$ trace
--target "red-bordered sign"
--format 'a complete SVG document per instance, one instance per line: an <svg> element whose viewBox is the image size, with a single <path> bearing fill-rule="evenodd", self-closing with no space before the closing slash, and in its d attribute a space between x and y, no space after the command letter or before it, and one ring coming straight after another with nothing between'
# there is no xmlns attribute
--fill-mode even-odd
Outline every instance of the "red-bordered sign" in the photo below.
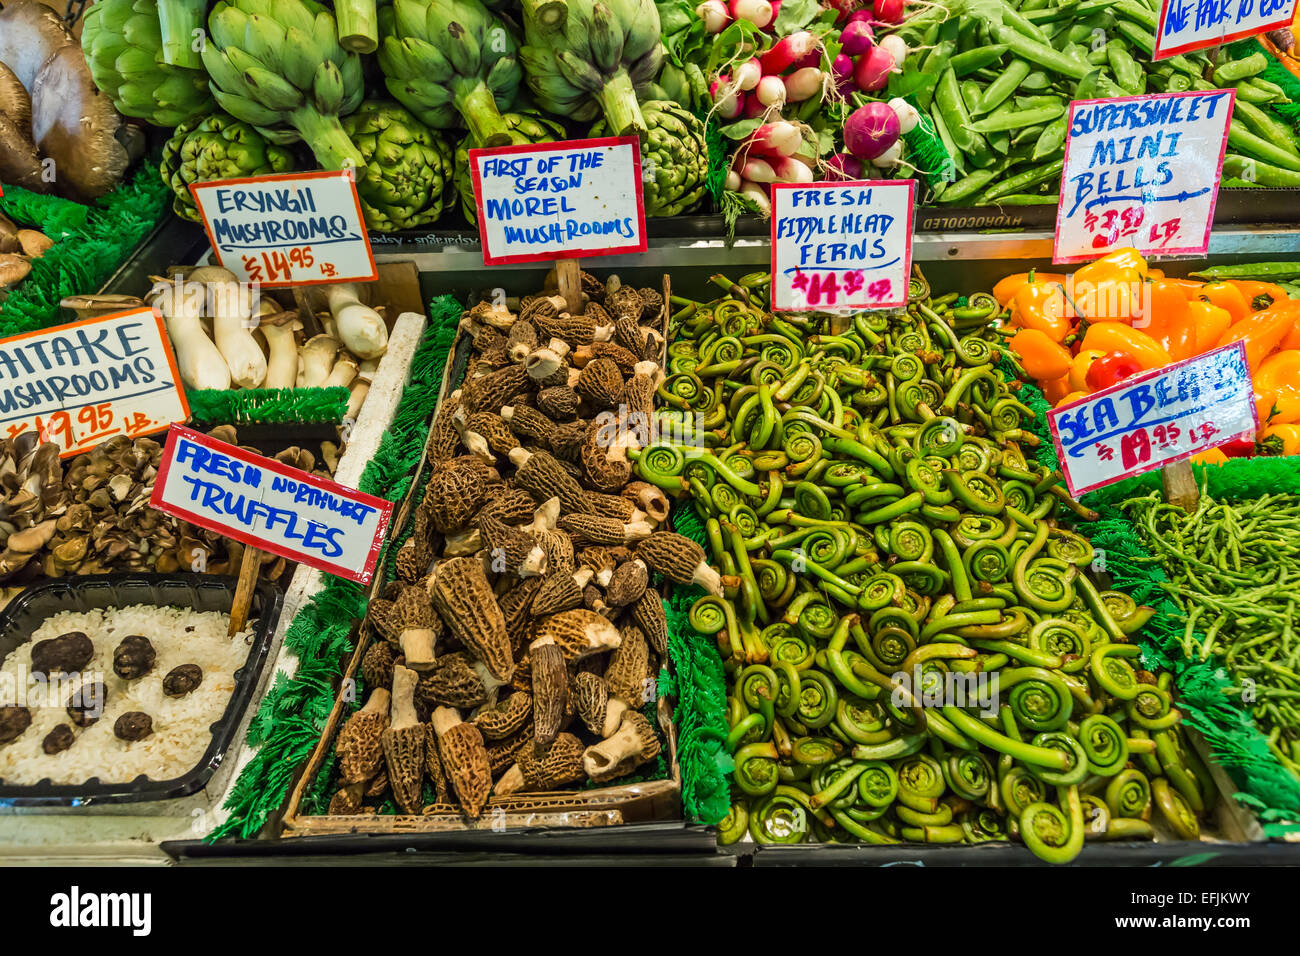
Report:
<svg viewBox="0 0 1300 956"><path fill-rule="evenodd" d="M1223 45L1289 25L1294 16L1296 0L1221 0L1215 3L1206 3L1195 0L1163 0L1157 22L1153 60L1158 60L1197 50ZM1201 22L1206 12L1222 17L1223 33L1213 33L1214 27ZM1244 20L1246 26L1237 27Z"/></svg>
<svg viewBox="0 0 1300 956"><path fill-rule="evenodd" d="M244 281L258 283L266 288L378 280L378 274L352 170L329 170L239 178L190 184L190 189L218 263Z"/></svg>
<svg viewBox="0 0 1300 956"><path fill-rule="evenodd" d="M497 265L639 253L647 250L640 143L635 135L473 149L468 154L485 265Z"/></svg>
<svg viewBox="0 0 1300 956"><path fill-rule="evenodd" d="M168 435L150 504L153 508L245 544L365 585L371 581L394 504L255 454L178 425ZM308 550L309 543L320 550Z"/></svg>

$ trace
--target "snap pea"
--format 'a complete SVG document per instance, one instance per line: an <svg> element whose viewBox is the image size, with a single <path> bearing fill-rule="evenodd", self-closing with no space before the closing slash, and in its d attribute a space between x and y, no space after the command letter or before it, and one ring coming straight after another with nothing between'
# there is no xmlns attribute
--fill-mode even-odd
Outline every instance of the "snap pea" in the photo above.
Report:
<svg viewBox="0 0 1300 956"><path fill-rule="evenodd" d="M1300 261L1282 261L1278 262L1243 263L1218 265L1189 273L1193 277L1213 280L1243 278L1257 279L1265 281L1283 281L1300 279Z"/></svg>
<svg viewBox="0 0 1300 956"><path fill-rule="evenodd" d="M1091 49L1086 59L1088 63L1093 66L1106 66L1109 62L1107 51L1105 47Z"/></svg>
<svg viewBox="0 0 1300 956"><path fill-rule="evenodd" d="M1025 172L1005 180L995 186L983 195L983 200L992 200L1002 196L1023 192L1030 186L1055 178L1059 179L1064 165L1064 158L1044 166L1032 168Z"/></svg>
<svg viewBox="0 0 1300 956"><path fill-rule="evenodd" d="M1003 195L989 201L995 205L1059 205L1059 193L1053 193L1045 195L1021 194Z"/></svg>
<svg viewBox="0 0 1300 956"><path fill-rule="evenodd" d="M1157 28L1157 15L1152 9L1136 0L1120 0L1109 7L1116 15L1141 26L1154 33Z"/></svg>
<svg viewBox="0 0 1300 956"><path fill-rule="evenodd" d="M1254 134L1240 121L1235 118L1229 124L1228 144L1269 163L1291 170L1300 171L1300 157Z"/></svg>
<svg viewBox="0 0 1300 956"><path fill-rule="evenodd" d="M1063 146L1068 129L1067 123L1068 117L1063 116L1048 125L1040 136L1035 145L1031 156L1032 160L1037 161L1055 155Z"/></svg>
<svg viewBox="0 0 1300 956"><path fill-rule="evenodd" d="M999 61L1006 52L1007 48L1004 44L993 44L963 51L952 56L948 64L959 78L988 66ZM923 67L928 72L938 72L927 70Z"/></svg>
<svg viewBox="0 0 1300 956"><path fill-rule="evenodd" d="M945 204L959 202L974 196L996 178L997 173L991 169L975 170L963 178L947 186L939 196L939 201Z"/></svg>
<svg viewBox="0 0 1300 956"><path fill-rule="evenodd" d="M1108 62L1118 84L1131 93L1140 94L1145 92L1145 76L1141 68L1128 52L1124 44L1116 38L1107 42L1105 49Z"/></svg>
<svg viewBox="0 0 1300 956"><path fill-rule="evenodd" d="M991 115L971 124L970 128L976 132L983 134L995 133L1049 122L1061 116L1064 111L1064 106L1053 106Z"/></svg>
<svg viewBox="0 0 1300 956"><path fill-rule="evenodd" d="M959 89L961 93L963 103L968 113L973 116L980 114L983 92L979 83L972 79L964 79L959 84Z"/></svg>
<svg viewBox="0 0 1300 956"><path fill-rule="evenodd" d="M1300 157L1300 144L1291 128L1286 124L1275 119L1257 106L1247 101L1236 101L1232 118L1241 120L1252 132L1279 147Z"/></svg>
<svg viewBox="0 0 1300 956"><path fill-rule="evenodd" d="M1023 59L1038 65L1051 72L1078 80L1083 78L1088 72L1088 65L1077 61L1055 50L1051 46L1031 40L1007 26L1000 26L993 29L994 37L998 43L1006 44L1010 52Z"/></svg>
<svg viewBox="0 0 1300 956"><path fill-rule="evenodd" d="M985 141L982 136L969 129L970 117L964 103L957 79L952 69L948 68L941 75L935 90L935 104L954 143L976 166L989 166L992 158Z"/></svg>
<svg viewBox="0 0 1300 956"><path fill-rule="evenodd" d="M1220 86L1226 86L1257 75L1267 68L1269 61L1267 56L1264 52L1260 51L1242 59L1229 61L1216 68L1213 74L1213 81Z"/></svg>
<svg viewBox="0 0 1300 956"><path fill-rule="evenodd" d="M1254 88L1269 94L1273 97L1272 102L1286 104L1292 102L1281 87L1258 76L1256 76L1244 81L1244 85Z"/></svg>
<svg viewBox="0 0 1300 956"><path fill-rule="evenodd" d="M1039 70L1034 70L1021 82L1020 89L1031 92L1039 92L1050 89L1052 84L1051 78L1046 72Z"/></svg>
<svg viewBox="0 0 1300 956"><path fill-rule="evenodd" d="M1121 19L1116 22L1115 27L1125 39L1140 49L1150 58L1154 51L1154 31L1146 29L1125 19Z"/></svg>

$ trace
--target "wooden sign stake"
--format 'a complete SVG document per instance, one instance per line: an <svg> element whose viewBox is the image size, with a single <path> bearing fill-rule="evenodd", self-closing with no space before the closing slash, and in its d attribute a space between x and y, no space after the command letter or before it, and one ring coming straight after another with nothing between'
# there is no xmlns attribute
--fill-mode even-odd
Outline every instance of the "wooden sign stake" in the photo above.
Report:
<svg viewBox="0 0 1300 956"><path fill-rule="evenodd" d="M1166 501L1179 507L1189 514L1193 513L1197 508L1200 492L1190 460L1185 459L1166 466L1161 470L1162 484Z"/></svg>
<svg viewBox="0 0 1300 956"><path fill-rule="evenodd" d="M579 260L575 258L559 259L556 264L557 282L560 294L565 300L567 309L570 315L577 316L584 313L582 298L581 277L581 269Z"/></svg>
<svg viewBox="0 0 1300 956"><path fill-rule="evenodd" d="M242 631L246 624L257 579L257 574L260 569L262 550L246 545L243 552L235 594L232 602L231 615L227 636L233 637Z"/></svg>

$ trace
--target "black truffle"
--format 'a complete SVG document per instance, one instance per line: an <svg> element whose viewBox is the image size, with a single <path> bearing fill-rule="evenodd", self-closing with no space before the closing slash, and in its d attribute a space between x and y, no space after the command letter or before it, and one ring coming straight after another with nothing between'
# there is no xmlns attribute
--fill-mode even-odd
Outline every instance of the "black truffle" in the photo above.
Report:
<svg viewBox="0 0 1300 956"><path fill-rule="evenodd" d="M113 668L115 673L124 680L136 679L144 676L152 670L156 660L156 652L151 642L143 635L129 635L123 639L115 650L113 656Z"/></svg>
<svg viewBox="0 0 1300 956"><path fill-rule="evenodd" d="M84 632L75 631L63 634L58 637L41 641L32 648L31 657L31 670L33 674L42 674L47 676L61 673L72 674L80 672L92 658L94 653L94 644Z"/></svg>
<svg viewBox="0 0 1300 956"><path fill-rule="evenodd" d="M12 705L0 707L0 744L6 744L11 742L21 735L31 724L31 715L27 707Z"/></svg>
<svg viewBox="0 0 1300 956"><path fill-rule="evenodd" d="M48 755L53 755L68 749L74 741L74 734L71 728L66 724L59 724L49 732L43 741L42 746L44 752Z"/></svg>
<svg viewBox="0 0 1300 956"><path fill-rule="evenodd" d="M85 684L71 695L65 706L71 720L76 726L84 728L93 725L102 715L107 703L107 688L101 681Z"/></svg>
<svg viewBox="0 0 1300 956"><path fill-rule="evenodd" d="M203 672L197 664L184 664L172 669L163 679L162 688L165 695L175 698L183 697L199 687L203 679Z"/></svg>
<svg viewBox="0 0 1300 956"><path fill-rule="evenodd" d="M152 719L148 714L141 712L129 712L120 716L114 724L114 733L118 738L128 741L136 741L146 738L153 732Z"/></svg>

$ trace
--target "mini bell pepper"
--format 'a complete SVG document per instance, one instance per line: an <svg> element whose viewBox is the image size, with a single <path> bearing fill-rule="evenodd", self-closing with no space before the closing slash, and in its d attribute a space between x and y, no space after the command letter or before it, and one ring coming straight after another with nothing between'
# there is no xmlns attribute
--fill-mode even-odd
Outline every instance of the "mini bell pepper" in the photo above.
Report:
<svg viewBox="0 0 1300 956"><path fill-rule="evenodd" d="M1189 358L1196 354L1196 328L1189 310L1189 303L1182 289L1169 280L1158 279L1144 284L1140 307L1140 315L1132 321L1134 328L1144 330L1161 344L1175 361Z"/></svg>
<svg viewBox="0 0 1300 956"><path fill-rule="evenodd" d="M994 285L992 293L1002 307L1006 308L1013 298L1025 285L1033 282L1050 283L1063 283L1067 277L1062 274L1039 272L1035 270L1027 273L1018 273L1007 276Z"/></svg>
<svg viewBox="0 0 1300 956"><path fill-rule="evenodd" d="M1242 290L1232 283L1225 281L1205 283L1200 292L1201 298L1227 311L1231 318L1231 322L1239 321L1250 313L1251 309L1248 301Z"/></svg>
<svg viewBox="0 0 1300 956"><path fill-rule="evenodd" d="M1188 303L1189 316L1195 332L1195 354L1199 355L1215 347L1220 339L1232 324L1232 315L1227 309L1214 303L1207 298L1199 298Z"/></svg>
<svg viewBox="0 0 1300 956"><path fill-rule="evenodd" d="M1112 351L1104 354L1090 365L1085 380L1087 388L1093 392L1104 389L1143 370L1139 361L1126 351Z"/></svg>
<svg viewBox="0 0 1300 956"><path fill-rule="evenodd" d="M1077 270L1067 285L1066 292L1074 302L1079 313L1090 322L1130 322L1141 313L1142 284L1147 274L1146 261L1133 249L1124 249L1113 252Z"/></svg>
<svg viewBox="0 0 1300 956"><path fill-rule="evenodd" d="M1271 393L1273 397L1272 405L1276 405L1277 413L1270 421L1274 424L1291 424L1300 422L1300 350L1288 350L1277 352L1265 359L1252 377L1257 393ZM1267 419L1269 408L1261 416L1261 423Z"/></svg>
<svg viewBox="0 0 1300 956"><path fill-rule="evenodd" d="M1199 464L1210 465L1221 465L1225 463L1230 459L1218 448L1211 448L1191 456L1191 462Z"/></svg>
<svg viewBox="0 0 1300 956"><path fill-rule="evenodd" d="M1276 389L1262 389L1259 384L1254 384L1254 399L1258 421L1261 425L1273 420L1272 413L1276 406L1278 394Z"/></svg>
<svg viewBox="0 0 1300 956"><path fill-rule="evenodd" d="M1026 328L1019 331L1010 341L1010 346L1020 358L1022 366L1026 372L1039 381L1060 379L1068 373L1071 362L1071 355L1066 349L1040 330Z"/></svg>
<svg viewBox="0 0 1300 956"><path fill-rule="evenodd" d="M1269 308L1275 304L1288 301L1289 297L1284 289L1275 284L1256 280L1227 280L1241 292L1252 312L1262 311Z"/></svg>
<svg viewBox="0 0 1300 956"><path fill-rule="evenodd" d="M1056 403L1054 407L1059 408L1066 406L1085 398L1088 397L1089 392L1082 390L1076 390L1069 393Z"/></svg>
<svg viewBox="0 0 1300 956"><path fill-rule="evenodd" d="M1021 328L1041 331L1058 344L1062 342L1072 327L1073 309L1068 305L1060 284L1034 281L1026 284L1012 298L1012 312Z"/></svg>
<svg viewBox="0 0 1300 956"><path fill-rule="evenodd" d="M1246 346L1247 362L1252 372L1259 368L1264 359L1277 348L1293 329L1300 314L1300 301L1284 300L1279 304L1252 314L1231 326L1216 344L1220 347L1242 340Z"/></svg>
<svg viewBox="0 0 1300 956"><path fill-rule="evenodd" d="M1291 330L1283 339L1279 346L1279 350L1287 350L1300 349L1300 320L1298 320Z"/></svg>
<svg viewBox="0 0 1300 956"><path fill-rule="evenodd" d="M1282 441L1282 454L1287 455L1300 455L1300 425L1292 424L1276 424L1266 427L1262 433L1262 437L1266 439L1276 437Z"/></svg>
<svg viewBox="0 0 1300 956"><path fill-rule="evenodd" d="M1045 400L1054 405L1072 390L1067 377L1062 377L1057 379L1043 380L1038 383L1044 395Z"/></svg>
<svg viewBox="0 0 1300 956"><path fill-rule="evenodd" d="M1118 322L1098 322L1090 325L1083 339L1081 350L1095 349L1105 352L1126 352L1139 362L1143 370L1158 368L1171 364L1172 358L1160 343L1143 331Z"/></svg>
<svg viewBox="0 0 1300 956"><path fill-rule="evenodd" d="M1089 391L1086 382L1086 376L1090 367L1095 361L1107 353L1097 349L1079 350L1073 359L1068 376L1069 388L1076 391Z"/></svg>

